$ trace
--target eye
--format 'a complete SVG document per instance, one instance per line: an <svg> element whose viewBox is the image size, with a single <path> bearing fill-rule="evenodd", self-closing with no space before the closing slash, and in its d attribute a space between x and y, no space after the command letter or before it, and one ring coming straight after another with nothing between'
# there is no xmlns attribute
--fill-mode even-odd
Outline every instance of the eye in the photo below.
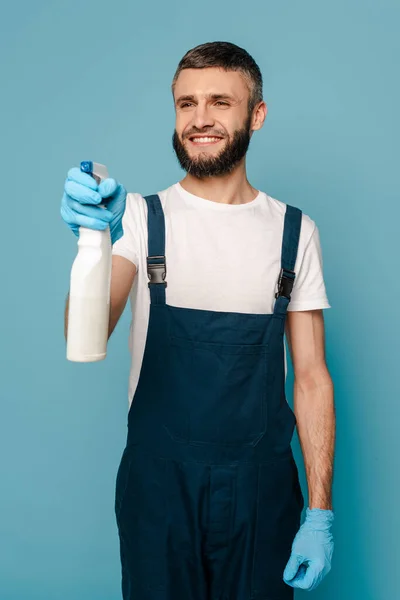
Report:
<svg viewBox="0 0 400 600"><path fill-rule="evenodd" d="M226 102L222 101L217 101L216 104L225 105L223 106L228 106L230 105Z"/></svg>
<svg viewBox="0 0 400 600"><path fill-rule="evenodd" d="M186 108L184 107L190 106L193 104L189 102L187 102L182 104L181 103L181 108Z"/></svg>

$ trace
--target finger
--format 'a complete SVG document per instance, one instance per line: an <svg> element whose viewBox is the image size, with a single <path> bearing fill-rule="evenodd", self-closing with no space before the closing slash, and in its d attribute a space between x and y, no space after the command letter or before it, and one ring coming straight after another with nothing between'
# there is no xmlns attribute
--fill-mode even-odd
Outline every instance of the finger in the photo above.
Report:
<svg viewBox="0 0 400 600"><path fill-rule="evenodd" d="M66 206L74 213L87 216L88 217L105 221L108 223L112 220L114 216L112 212L106 209L99 206L94 206L87 204L82 204L70 198L66 202Z"/></svg>
<svg viewBox="0 0 400 600"><path fill-rule="evenodd" d="M115 179L109 178L108 178L104 180L99 184L98 191L102 198L107 198L113 195L116 190L118 186L118 184Z"/></svg>
<svg viewBox="0 0 400 600"><path fill-rule="evenodd" d="M297 587L300 589L307 590L311 591L318 583L319 575L319 571L315 564L316 563L311 563L308 567L303 578L297 582Z"/></svg>
<svg viewBox="0 0 400 600"><path fill-rule="evenodd" d="M108 226L108 222L99 219L76 213L73 214L73 219L69 218L69 214L65 219L65 214L63 209L61 209L61 214L64 219L71 225L80 227L80 226L91 229L101 231L105 230Z"/></svg>
<svg viewBox="0 0 400 600"><path fill-rule="evenodd" d="M290 582L289 584L294 588L301 588L304 577L307 570L307 567L303 562L300 566L296 575Z"/></svg>
<svg viewBox="0 0 400 600"><path fill-rule="evenodd" d="M119 211L127 195L125 188L120 184L118 184L117 188L112 197L104 199L104 202L108 209L114 213Z"/></svg>
<svg viewBox="0 0 400 600"><path fill-rule="evenodd" d="M96 205L101 203L102 198L98 192L86 186L71 180L67 180L65 184L64 189L67 195L77 201L83 204L89 204Z"/></svg>
<svg viewBox="0 0 400 600"><path fill-rule="evenodd" d="M297 574L299 568L303 561L303 557L292 553L289 560L287 564L283 575L284 579L287 583L293 580Z"/></svg>
<svg viewBox="0 0 400 600"><path fill-rule="evenodd" d="M83 172L78 168L74 167L69 170L67 175L67 179L75 182L90 188L97 191L98 186L96 180L92 176L87 173Z"/></svg>

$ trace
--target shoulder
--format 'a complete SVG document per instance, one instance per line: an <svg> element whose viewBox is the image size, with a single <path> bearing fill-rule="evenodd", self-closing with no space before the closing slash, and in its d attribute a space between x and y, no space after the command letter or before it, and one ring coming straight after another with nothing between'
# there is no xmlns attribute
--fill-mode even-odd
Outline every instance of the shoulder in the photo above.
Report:
<svg viewBox="0 0 400 600"><path fill-rule="evenodd" d="M317 227L315 222L308 214L304 213L301 207L292 202L286 203L267 194L265 194L268 208L271 213L271 216L280 222L280 225L283 231L284 222L287 206L289 205L300 210L302 213L301 227L299 245L304 247L307 246Z"/></svg>
<svg viewBox="0 0 400 600"><path fill-rule="evenodd" d="M127 193L126 202L126 209L130 211L138 211L144 207L146 203L144 197L141 193L137 192L129 192Z"/></svg>
<svg viewBox="0 0 400 600"><path fill-rule="evenodd" d="M163 190L147 194L143 194L136 192L128 192L126 202L127 210L135 212L138 212L147 210L147 203L145 199L146 196L157 195L159 196L163 208L165 207L168 197L176 194L176 184L174 184Z"/></svg>
<svg viewBox="0 0 400 600"><path fill-rule="evenodd" d="M148 206L145 197L148 196L157 194L159 196L163 210L166 210L167 201L169 196L174 193L174 184L164 190L148 194L144 194L137 192L128 192L126 199L126 206L123 220L126 225L129 226L138 233L142 232L145 235L147 231L148 223Z"/></svg>

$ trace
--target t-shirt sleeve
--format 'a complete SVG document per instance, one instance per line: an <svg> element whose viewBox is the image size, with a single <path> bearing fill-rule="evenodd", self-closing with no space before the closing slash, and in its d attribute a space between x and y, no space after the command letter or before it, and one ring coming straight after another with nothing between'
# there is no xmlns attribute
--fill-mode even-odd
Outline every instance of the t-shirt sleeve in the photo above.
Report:
<svg viewBox="0 0 400 600"><path fill-rule="evenodd" d="M296 277L291 296L291 300L288 306L288 311L301 311L319 309L325 309L331 307L328 300L323 275L323 263L319 232L314 222L314 227L308 243L305 248L302 260L300 265L295 267L297 268Z"/></svg>
<svg viewBox="0 0 400 600"><path fill-rule="evenodd" d="M122 219L123 235L120 239L115 242L112 249L112 254L122 256L132 262L138 270L139 262L139 254L138 221L137 215L135 214L136 202L135 194L129 193L127 195L125 212Z"/></svg>

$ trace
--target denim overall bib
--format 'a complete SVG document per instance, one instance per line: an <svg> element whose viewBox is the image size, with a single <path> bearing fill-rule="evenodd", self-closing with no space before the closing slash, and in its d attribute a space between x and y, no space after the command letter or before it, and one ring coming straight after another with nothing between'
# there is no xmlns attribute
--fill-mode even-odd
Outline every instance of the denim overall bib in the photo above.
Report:
<svg viewBox="0 0 400 600"><path fill-rule="evenodd" d="M304 501L290 444L296 423L296 419L285 398L284 343L285 319L295 276L294 270L301 224L301 210L287 205L282 243L281 268L273 314L251 314L180 308L166 304L167 267L164 214L158 195L145 197L148 210L148 272L151 303L146 346L138 385L128 416L128 436L117 474L115 508L119 535L122 572L122 591L124 600L293 600L293 589L283 582L283 572L290 555L292 542L299 528Z"/></svg>

